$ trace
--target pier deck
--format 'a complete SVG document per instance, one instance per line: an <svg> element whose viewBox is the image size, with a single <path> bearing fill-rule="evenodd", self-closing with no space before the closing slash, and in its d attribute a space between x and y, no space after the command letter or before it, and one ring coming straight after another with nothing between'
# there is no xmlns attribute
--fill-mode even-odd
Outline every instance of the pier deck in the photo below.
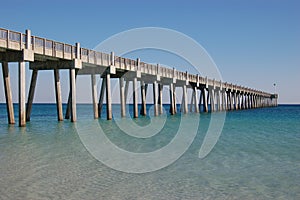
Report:
<svg viewBox="0 0 300 200"><path fill-rule="evenodd" d="M64 117L74 122L77 120L76 111L76 77L79 75L90 75L92 82L91 88L93 97L94 118L100 117L104 99L106 93L107 119L112 119L112 112L111 79L119 79L120 98L121 110L121 116L125 118L125 107L129 84L132 83L133 87L133 99L134 111L133 116L146 115L146 96L148 84L153 84L154 114L158 115L162 113L162 92L164 84L169 87L170 95L170 112L172 115L177 113L177 105L175 96L176 87L181 87L183 91L183 100L181 104L181 111L185 113L190 112L200 112L199 108L202 103L205 112L258 108L272 106L277 106L277 101L278 95L265 92L254 89L204 77L198 75L180 71L162 66L145 63L140 61L140 59L134 60L117 56L112 52L109 54L80 47L80 43L73 45L63 43L31 35L31 30L22 33L0 28L0 62L2 63L3 77L7 109L8 123L13 124L15 123L8 62L19 62L19 68L18 80L19 84L19 126L26 126L26 121L30 121L31 110L34 96L37 77L40 70L52 70L54 74L58 121L63 121L63 115L59 70L69 70L70 88L67 111ZM25 63L29 61L29 68L33 71L26 105L25 86ZM99 100L98 97L95 76L100 75L102 79L102 85ZM191 103L189 106L187 92L188 88L192 90ZM138 95L141 94L142 105L139 113L138 109ZM140 82L140 87L141 93L138 92L138 82Z"/></svg>

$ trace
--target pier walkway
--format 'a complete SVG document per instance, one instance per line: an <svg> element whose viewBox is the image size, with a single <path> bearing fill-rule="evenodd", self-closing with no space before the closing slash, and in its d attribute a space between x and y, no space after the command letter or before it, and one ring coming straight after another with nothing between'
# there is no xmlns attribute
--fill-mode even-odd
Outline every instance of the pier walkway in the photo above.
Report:
<svg viewBox="0 0 300 200"><path fill-rule="evenodd" d="M31 35L31 30L22 33L0 28L0 61L2 65L3 77L8 119L9 124L15 124L9 69L9 62L18 62L19 71L18 75L19 91L18 107L19 113L19 126L25 126L30 119L38 73L41 70L52 70L54 75L58 122L64 120L62 105L60 78L59 70L69 70L69 81L70 87L69 96L65 118L69 119L73 122L77 121L76 106L76 76L81 75L90 75L94 115L94 118L99 118L103 107L104 97L106 97L106 119L112 120L112 108L111 79L118 79L119 83L121 112L121 116L126 117L126 102L129 86L132 82L133 94L133 117L137 118L140 115L146 115L146 97L148 84L153 84L153 95L154 115L158 115L163 112L162 103L162 95L164 86L168 87L169 91L170 112L173 116L177 112L176 93L176 88L182 88L181 112L185 113L190 112L200 112L200 105L203 105L203 112L210 112L230 110L249 109L273 106L277 106L277 101L278 95L208 78L186 72L179 71L159 65L148 64L143 62L139 59L135 60L119 57L112 52L108 54L80 47L80 43L73 45L63 43ZM30 87L26 103L25 78L25 63L29 61L29 67L32 72ZM101 91L98 100L98 93L96 83L96 75L100 75L102 79ZM138 95L141 94L141 110L138 110ZM187 89L192 90L191 100L188 101Z"/></svg>

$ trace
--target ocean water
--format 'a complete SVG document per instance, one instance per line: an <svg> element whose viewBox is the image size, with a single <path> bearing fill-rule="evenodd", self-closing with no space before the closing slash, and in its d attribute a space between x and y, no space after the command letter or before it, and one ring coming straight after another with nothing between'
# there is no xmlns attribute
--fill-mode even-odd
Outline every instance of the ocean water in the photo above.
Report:
<svg viewBox="0 0 300 200"><path fill-rule="evenodd" d="M210 114L201 113L198 132L190 147L180 158L170 165L157 171L139 174L127 173L112 169L96 159L89 153L81 141L76 128L76 124L67 121L56 122L56 106L51 104L34 105L31 121L24 128L20 128L16 125L7 125L5 104L0 104L0 199L117 199L280 199L300 199L300 106L281 105L277 107L229 112L226 113L226 118L222 133L217 143L208 156L203 159L198 159L199 149L205 136L211 118ZM118 127L114 121L108 121L104 119L94 120L91 105L78 105L78 121L83 122L88 126L96 121L103 129L110 140L121 148L136 152L149 152L168 144L176 133L182 118L179 114L175 116L168 116L163 128L158 134L150 138L135 138L123 133ZM132 121L140 126L146 126L152 123L149 117L141 117ZM113 105L114 116L119 115L117 105ZM189 128L185 132L189 134Z"/></svg>

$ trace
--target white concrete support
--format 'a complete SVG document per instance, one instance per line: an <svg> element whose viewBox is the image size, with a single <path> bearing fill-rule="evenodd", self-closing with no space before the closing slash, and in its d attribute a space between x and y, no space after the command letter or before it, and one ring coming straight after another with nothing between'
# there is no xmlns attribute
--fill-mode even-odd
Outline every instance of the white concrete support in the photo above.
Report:
<svg viewBox="0 0 300 200"><path fill-rule="evenodd" d="M143 81L140 82L141 86L141 94L142 106L140 112L140 113L142 116L146 116L147 114L146 101L146 97L148 84L144 84L146 83Z"/></svg>
<svg viewBox="0 0 300 200"><path fill-rule="evenodd" d="M183 87L183 98L182 102L183 100L182 104L182 108L183 108L182 112L186 114L187 112L188 114L188 106L187 93L187 89L186 85L183 85L182 89Z"/></svg>
<svg viewBox="0 0 300 200"><path fill-rule="evenodd" d="M248 94L245 94L245 109L249 109L248 99L249 101L248 97Z"/></svg>
<svg viewBox="0 0 300 200"><path fill-rule="evenodd" d="M244 93L242 93L241 96L241 109L245 109L245 104Z"/></svg>
<svg viewBox="0 0 300 200"><path fill-rule="evenodd" d="M137 83L137 78L135 78L137 77L133 78L133 96L134 112L134 118L138 118L138 94L137 90L138 92Z"/></svg>
<svg viewBox="0 0 300 200"><path fill-rule="evenodd" d="M154 116L158 116L158 100L157 87L157 83L155 80L153 83L153 97L154 111Z"/></svg>
<svg viewBox="0 0 300 200"><path fill-rule="evenodd" d="M234 109L237 110L238 110L237 96L237 93L235 92L233 93L234 97Z"/></svg>
<svg viewBox="0 0 300 200"><path fill-rule="evenodd" d="M75 122L77 121L76 104L76 70L74 69L70 69L69 75L70 77L70 86L71 102L71 122Z"/></svg>
<svg viewBox="0 0 300 200"><path fill-rule="evenodd" d="M251 109L251 101L250 94L247 95L248 101L248 109Z"/></svg>
<svg viewBox="0 0 300 200"><path fill-rule="evenodd" d="M204 112L208 112L208 97L207 97L206 96L206 90L204 87L201 91L203 102L203 108ZM207 95L208 96L208 93Z"/></svg>
<svg viewBox="0 0 300 200"><path fill-rule="evenodd" d="M247 103L247 109L248 109L252 108L250 106L250 101L249 94L246 95Z"/></svg>
<svg viewBox="0 0 300 200"><path fill-rule="evenodd" d="M219 88L216 92L217 106L217 111L221 111L222 110L220 100L220 92Z"/></svg>
<svg viewBox="0 0 300 200"><path fill-rule="evenodd" d="M26 120L27 122L30 121L31 111L32 113L32 107L35 91L37 79L38 74L38 70L33 70L32 73L30 87L28 97L26 108Z"/></svg>
<svg viewBox="0 0 300 200"><path fill-rule="evenodd" d="M255 108L258 108L258 104L257 95L255 95L254 98L255 104Z"/></svg>
<svg viewBox="0 0 300 200"><path fill-rule="evenodd" d="M71 93L69 93L67 104L66 112L65 115L65 119L70 119L70 115L71 101Z"/></svg>
<svg viewBox="0 0 300 200"><path fill-rule="evenodd" d="M240 92L238 95L238 106L240 107L238 107L241 111L242 107L242 96Z"/></svg>
<svg viewBox="0 0 300 200"><path fill-rule="evenodd" d="M125 92L125 84L124 79L122 76L120 79L119 77L119 81L120 95L121 111L121 117L126 117L126 107Z"/></svg>
<svg viewBox="0 0 300 200"><path fill-rule="evenodd" d="M246 108L249 109L250 109L249 104L249 94L246 94L245 99L246 97Z"/></svg>
<svg viewBox="0 0 300 200"><path fill-rule="evenodd" d="M8 64L7 62L2 62L2 70L4 86L5 94L6 103L8 119L8 123L11 124L15 124L14 111L12 97L12 93L11 89L10 78Z"/></svg>
<svg viewBox="0 0 300 200"><path fill-rule="evenodd" d="M177 104L176 91L176 86L177 85L173 84L173 93L174 107L174 112L176 115L177 111Z"/></svg>
<svg viewBox="0 0 300 200"><path fill-rule="evenodd" d="M239 94L240 93L236 92L236 110L239 110L239 105L240 99L239 98Z"/></svg>
<svg viewBox="0 0 300 200"><path fill-rule="evenodd" d="M198 95L198 90L196 86L194 89L194 102L195 100L194 104L194 108L196 113L199 113L199 105L198 107L199 102Z"/></svg>
<svg viewBox="0 0 300 200"><path fill-rule="evenodd" d="M231 90L230 95L230 109L233 110L234 110L233 99L233 94L234 94Z"/></svg>
<svg viewBox="0 0 300 200"><path fill-rule="evenodd" d="M170 83L169 87L170 97L170 114L173 115L175 114L174 101L174 97L173 92L174 94L174 88L173 83Z"/></svg>
<svg viewBox="0 0 300 200"><path fill-rule="evenodd" d="M54 73L55 89L56 105L57 109L57 115L58 121L63 121L63 113L62 102L61 89L60 78L59 71L58 69L54 69Z"/></svg>
<svg viewBox="0 0 300 200"><path fill-rule="evenodd" d="M231 108L231 92L229 91L227 91L227 110L231 110L232 106Z"/></svg>
<svg viewBox="0 0 300 200"><path fill-rule="evenodd" d="M214 90L211 88L209 88L209 92L210 104L210 111L213 112L215 111L215 107L214 94Z"/></svg>
<svg viewBox="0 0 300 200"><path fill-rule="evenodd" d="M243 101L244 105L244 109L247 109L247 100L246 96L247 96L244 92L243 97L244 103Z"/></svg>
<svg viewBox="0 0 300 200"><path fill-rule="evenodd" d="M91 74L91 82L92 94L93 110L94 115L94 119L98 119L99 117L98 109L97 96L98 96L97 93L96 75L95 74Z"/></svg>
<svg viewBox="0 0 300 200"><path fill-rule="evenodd" d="M228 110L227 109L226 97L226 93L224 89L222 92L222 103L223 105L222 106L224 111Z"/></svg>
<svg viewBox="0 0 300 200"><path fill-rule="evenodd" d="M107 116L107 120L111 120L112 118L112 106L111 91L111 80L110 80L111 78L110 73L107 72L106 77L106 108Z"/></svg>
<svg viewBox="0 0 300 200"><path fill-rule="evenodd" d="M162 99L163 89L163 85L162 84L158 84L159 95L158 100L159 110L159 114L163 114L163 103Z"/></svg>
<svg viewBox="0 0 300 200"><path fill-rule="evenodd" d="M143 80L140 81L141 89L141 101L142 105L141 106L140 115L145 116L146 116L146 111L145 113L146 107L146 97L145 88L145 84Z"/></svg>
<svg viewBox="0 0 300 200"><path fill-rule="evenodd" d="M25 62L19 62L19 126L22 127L26 125L26 113L25 92L26 94L25 90L26 86L24 85L26 84L25 77Z"/></svg>
<svg viewBox="0 0 300 200"><path fill-rule="evenodd" d="M103 105L105 90L106 92L106 80L105 76L102 80L102 84L101 87L99 100L98 105L98 112L100 118L102 114L102 112Z"/></svg>
<svg viewBox="0 0 300 200"><path fill-rule="evenodd" d="M72 114L72 89L72 73L70 68L69 73L69 80L70 90L68 100L66 112L65 117L65 119L70 119L70 115ZM76 83L77 74L78 70L72 69L75 70L75 81ZM75 88L76 90L76 87ZM72 122L72 119L71 120Z"/></svg>
<svg viewBox="0 0 300 200"><path fill-rule="evenodd" d="M190 112L193 112L193 110L195 99L194 101L195 97L194 99L195 95L195 92L193 87L193 89L191 98L190 107L189 106L190 110L189 108Z"/></svg>
<svg viewBox="0 0 300 200"><path fill-rule="evenodd" d="M130 81L128 80L126 80L125 83L125 105L127 103L128 93Z"/></svg>

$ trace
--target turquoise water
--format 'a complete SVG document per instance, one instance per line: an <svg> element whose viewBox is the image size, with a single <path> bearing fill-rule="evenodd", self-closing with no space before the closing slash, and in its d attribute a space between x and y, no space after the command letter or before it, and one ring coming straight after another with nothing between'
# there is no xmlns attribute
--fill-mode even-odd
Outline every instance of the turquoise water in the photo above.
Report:
<svg viewBox="0 0 300 200"><path fill-rule="evenodd" d="M157 171L143 174L131 174L113 170L92 157L81 142L78 135L74 124L66 120L60 123L56 121L56 105L34 105L32 118L25 128L7 125L5 105L0 104L0 199L300 199L300 106L283 106L251 110L228 112L222 134L212 152L204 159L198 159L199 150L207 130L210 119L210 114L201 114L198 133L192 144L182 157L167 167ZM147 139L141 139L133 138L121 132L113 121L99 120L101 126L106 132L109 139L120 147L131 151L142 152L152 151L167 144L174 136L180 122L180 115L169 116L163 130L153 138ZM88 105L78 105L78 120L87 123L93 123L92 107ZM147 116L134 121L140 125L146 125L151 122Z"/></svg>

